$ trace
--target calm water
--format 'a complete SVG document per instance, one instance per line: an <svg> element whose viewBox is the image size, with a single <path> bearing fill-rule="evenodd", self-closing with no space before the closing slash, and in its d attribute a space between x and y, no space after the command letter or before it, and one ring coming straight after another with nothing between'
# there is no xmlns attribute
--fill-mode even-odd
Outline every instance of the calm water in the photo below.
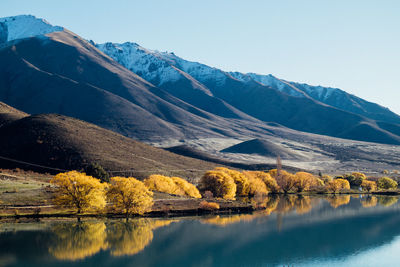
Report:
<svg viewBox="0 0 400 267"><path fill-rule="evenodd" d="M343 196L329 199L292 196L288 198L268 198L260 204L266 207L264 211L250 215L197 217L166 220L136 219L126 222L122 220L97 220L89 219L79 223L74 220L44 220L37 222L0 223L0 266L166 266L348 266L397 266L400 261L400 205L397 197L357 197Z"/></svg>

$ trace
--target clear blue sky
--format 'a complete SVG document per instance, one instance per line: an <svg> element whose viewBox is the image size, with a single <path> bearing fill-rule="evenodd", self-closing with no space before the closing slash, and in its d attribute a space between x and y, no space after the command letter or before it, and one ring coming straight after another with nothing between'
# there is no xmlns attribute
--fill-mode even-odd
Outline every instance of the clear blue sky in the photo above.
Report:
<svg viewBox="0 0 400 267"><path fill-rule="evenodd" d="M147 48L172 52L186 59L200 62L229 71L254 72L264 74L272 74L288 80L326 86L337 87L373 102L383 105L400 114L400 87L397 80L400 76L400 1L394 0L252 0L245 1L227 0L149 0L143 1L48 0L0 0L0 17L22 14L30 14L44 18L53 24L63 26L87 39L91 39L99 43L109 41L115 42L134 41Z"/></svg>

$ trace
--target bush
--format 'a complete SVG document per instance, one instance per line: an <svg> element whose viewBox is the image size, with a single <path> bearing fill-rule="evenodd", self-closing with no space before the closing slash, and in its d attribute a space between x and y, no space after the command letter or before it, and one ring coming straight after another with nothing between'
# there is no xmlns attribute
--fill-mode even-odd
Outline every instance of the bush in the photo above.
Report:
<svg viewBox="0 0 400 267"><path fill-rule="evenodd" d="M326 186L328 190L335 193L340 191L344 189L350 189L350 185L348 181L344 179L335 179L331 181L326 185Z"/></svg>
<svg viewBox="0 0 400 267"><path fill-rule="evenodd" d="M202 201L199 205L199 207L200 209L209 210L211 211L218 210L220 207L218 203L212 202Z"/></svg>
<svg viewBox="0 0 400 267"><path fill-rule="evenodd" d="M248 195L251 196L260 195L264 195L268 194L269 191L266 184L263 180L268 181L266 180L271 179L273 180L270 175L264 172L260 171L246 171L242 173L246 176L249 182L249 190ZM274 180L274 181L276 185L276 181Z"/></svg>
<svg viewBox="0 0 400 267"><path fill-rule="evenodd" d="M370 192L375 191L377 190L377 186L376 182L373 181L363 180L361 184L362 189L365 191Z"/></svg>
<svg viewBox="0 0 400 267"><path fill-rule="evenodd" d="M223 171L217 171L209 171L204 174L200 181L200 186L203 191L211 191L215 197L221 197L225 199L235 199L236 191L236 185L232 177Z"/></svg>
<svg viewBox="0 0 400 267"><path fill-rule="evenodd" d="M295 187L298 193L299 192L305 191L307 190L313 185L317 185L317 182L313 175L311 173L303 172L297 172L295 175Z"/></svg>
<svg viewBox="0 0 400 267"><path fill-rule="evenodd" d="M85 168L84 171L87 175L100 179L101 182L108 182L110 181L110 177L108 173L106 172L102 166L97 163L92 163Z"/></svg>
<svg viewBox="0 0 400 267"><path fill-rule="evenodd" d="M388 177L382 177L378 179L377 183L377 187L380 189L396 189L398 185L397 182L392 179Z"/></svg>
<svg viewBox="0 0 400 267"><path fill-rule="evenodd" d="M199 191L196 187L196 186L179 177L171 177L171 178L175 183L178 186L184 191L187 196L195 198L201 198L201 195Z"/></svg>
<svg viewBox="0 0 400 267"><path fill-rule="evenodd" d="M162 192L170 194L179 195L185 195L185 191L175 183L171 177L160 175L154 174L156 175L151 175L147 178L144 181L144 183L150 190L155 191Z"/></svg>
<svg viewBox="0 0 400 267"><path fill-rule="evenodd" d="M250 188L250 184L247 176L242 173L241 172L222 167L218 167L213 170L220 171L221 171L229 175L234 181L236 185L236 195L241 196L248 196Z"/></svg>
<svg viewBox="0 0 400 267"><path fill-rule="evenodd" d="M366 178L365 174L358 172L354 172L350 175L345 175L344 178L345 179L348 181L351 186L361 186L362 183Z"/></svg>

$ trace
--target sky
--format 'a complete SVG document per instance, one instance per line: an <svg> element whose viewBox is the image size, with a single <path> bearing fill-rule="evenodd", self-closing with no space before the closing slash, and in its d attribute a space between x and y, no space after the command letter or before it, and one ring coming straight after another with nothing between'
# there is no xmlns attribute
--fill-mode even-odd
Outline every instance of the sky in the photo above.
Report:
<svg viewBox="0 0 400 267"><path fill-rule="evenodd" d="M400 115L400 87L397 82L400 72L400 1L394 0L252 0L245 1L231 0L141 0L105 0L0 0L0 17L24 14L31 14L45 19L54 25L63 26L83 37L99 43L106 42L122 42L131 41L149 49L172 52L185 59L199 62L228 71L253 72L263 74L271 74L286 80L338 88L389 108Z"/></svg>

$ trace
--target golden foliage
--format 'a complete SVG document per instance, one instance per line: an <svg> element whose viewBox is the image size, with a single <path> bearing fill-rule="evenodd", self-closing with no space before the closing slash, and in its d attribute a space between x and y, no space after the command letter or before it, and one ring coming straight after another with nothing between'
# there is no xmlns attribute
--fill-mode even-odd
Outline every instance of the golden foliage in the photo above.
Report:
<svg viewBox="0 0 400 267"><path fill-rule="evenodd" d="M85 210L94 209L101 209L105 207L105 185L103 184L97 179L87 175L76 171L72 171L64 173L60 173L53 177L50 182L56 188L55 195L53 199L54 203L59 206L76 208L78 213Z"/></svg>
<svg viewBox="0 0 400 267"><path fill-rule="evenodd" d="M377 205L378 201L377 197L373 196L367 196L367 197L363 199L360 201L363 207L373 207Z"/></svg>
<svg viewBox="0 0 400 267"><path fill-rule="evenodd" d="M49 248L49 251L55 258L63 260L79 260L97 253L102 249L107 249L106 234L105 229L107 228L103 222L78 222L80 223L68 224L57 224L52 229L56 236L56 241L54 246Z"/></svg>
<svg viewBox="0 0 400 267"><path fill-rule="evenodd" d="M360 172L352 172L354 173L350 174L356 178L359 178L363 180L367 178L365 174Z"/></svg>
<svg viewBox="0 0 400 267"><path fill-rule="evenodd" d="M327 175L322 175L321 180L322 180L324 184L326 184L333 180L333 178L331 176Z"/></svg>
<svg viewBox="0 0 400 267"><path fill-rule="evenodd" d="M348 181L344 179L342 179L338 178L340 179L335 179L331 181L326 185L328 190L335 193L341 191L341 190L350 189L350 185Z"/></svg>
<svg viewBox="0 0 400 267"><path fill-rule="evenodd" d="M153 193L147 189L143 182L131 177L127 178L123 177L112 177L110 180L110 185L107 192L107 198L109 202L111 202L114 208L123 212L128 216L130 214L143 214L151 209L153 202Z"/></svg>
<svg viewBox="0 0 400 267"><path fill-rule="evenodd" d="M217 171L221 171L225 173L231 177L234 181L236 185L236 195L241 196L247 196L249 193L250 186L248 178L242 173L238 171L229 169L224 167L217 167L213 170Z"/></svg>
<svg viewBox="0 0 400 267"><path fill-rule="evenodd" d="M350 201L350 195L343 195L339 196L335 195L334 196L328 197L327 200L333 208L336 208L340 206L348 204ZM337 178L336 180L338 180Z"/></svg>
<svg viewBox="0 0 400 267"><path fill-rule="evenodd" d="M258 180L262 181L265 185L265 190L261 185L260 188L259 193L265 194L269 192L273 192L276 193L280 190L278 185L275 179L271 177L272 176L268 173L261 171L246 171L244 172L243 172L248 178L254 181L254 180Z"/></svg>
<svg viewBox="0 0 400 267"><path fill-rule="evenodd" d="M179 177L171 177L171 178L175 183L175 184L183 190L186 196L192 197L195 198L201 198L201 195L199 191L196 187L196 186Z"/></svg>
<svg viewBox="0 0 400 267"><path fill-rule="evenodd" d="M373 181L363 180L361 184L362 189L365 191L369 192L376 191L377 189L377 185L375 181Z"/></svg>
<svg viewBox="0 0 400 267"><path fill-rule="evenodd" d="M184 190L177 185L170 177L162 175L160 175L154 174L156 175L151 175L147 178L144 181L144 183L150 190L155 191L162 192L170 194L179 195L185 195L185 194Z"/></svg>
<svg viewBox="0 0 400 267"><path fill-rule="evenodd" d="M295 175L289 173L284 171L282 171L282 173L279 178L278 176L276 179L279 186L286 194L288 192L295 188L297 180Z"/></svg>
<svg viewBox="0 0 400 267"><path fill-rule="evenodd" d="M204 174L200 181L201 188L205 191L211 191L215 197L221 197L225 199L235 199L236 191L236 185L232 177L223 171L218 171L212 170L214 171L209 171Z"/></svg>
<svg viewBox="0 0 400 267"><path fill-rule="evenodd" d="M304 172L297 172L295 175L295 187L299 193L307 190L313 185L317 185L317 181L314 176L310 173Z"/></svg>
<svg viewBox="0 0 400 267"><path fill-rule="evenodd" d="M220 207L218 203L213 202L201 201L201 204L200 202L199 207L200 209L209 210L211 211L220 209Z"/></svg>
<svg viewBox="0 0 400 267"><path fill-rule="evenodd" d="M201 195L196 186L179 177L170 177L162 175L151 175L144 180L145 185L151 190L171 194L191 197L196 198L201 198Z"/></svg>

